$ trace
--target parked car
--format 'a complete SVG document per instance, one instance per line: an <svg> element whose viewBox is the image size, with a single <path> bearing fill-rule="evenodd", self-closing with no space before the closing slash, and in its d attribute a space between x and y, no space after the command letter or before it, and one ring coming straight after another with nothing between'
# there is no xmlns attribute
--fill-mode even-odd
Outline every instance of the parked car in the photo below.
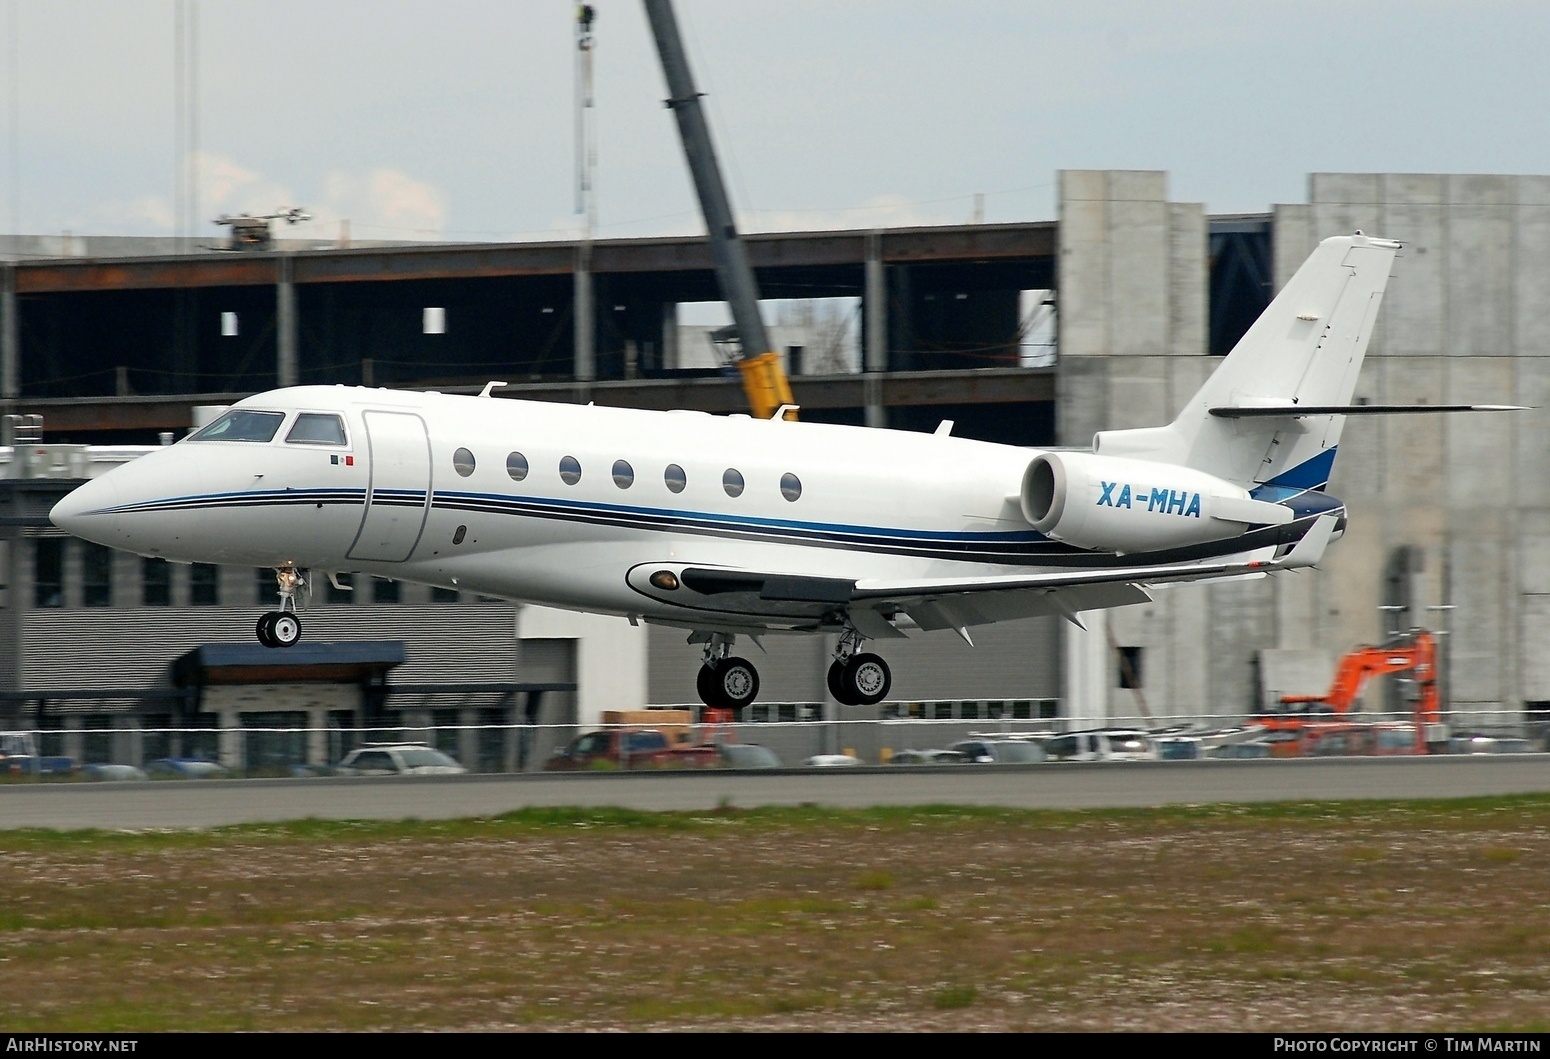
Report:
<svg viewBox="0 0 1550 1059"><path fill-rule="evenodd" d="M61 756L43 756L38 754L37 741L35 733L23 731L0 732L0 773L16 776L67 775L74 771L76 764L72 758Z"/></svg>
<svg viewBox="0 0 1550 1059"><path fill-rule="evenodd" d="M230 770L211 760L195 758L160 758L146 764L145 771L153 777L193 779L198 778L222 778L230 776Z"/></svg>
<svg viewBox="0 0 1550 1059"><path fill-rule="evenodd" d="M143 781L148 779L148 774L143 770L133 765L123 764L91 763L82 766L81 773L84 778L95 781Z"/></svg>
<svg viewBox="0 0 1550 1059"><path fill-rule="evenodd" d="M761 745L728 742L716 745L720 765L727 768L746 769L778 768L783 766L778 756L767 747Z"/></svg>
<svg viewBox="0 0 1550 1059"><path fill-rule="evenodd" d="M1050 759L1064 761L1134 761L1157 760L1158 754L1155 742L1149 733L1140 730L1110 729L1069 733L1054 736L1044 741L1043 748Z"/></svg>
<svg viewBox="0 0 1550 1059"><path fill-rule="evenodd" d="M889 759L889 763L895 765L939 765L964 763L969 760L964 754L956 750L944 749L904 749L893 753Z"/></svg>
<svg viewBox="0 0 1550 1059"><path fill-rule="evenodd" d="M949 750L963 756L963 760L974 763L1015 764L1039 763L1048 760L1046 752L1039 743L1029 740L1006 740L972 739L954 743Z"/></svg>
<svg viewBox="0 0 1550 1059"><path fill-rule="evenodd" d="M805 760L804 765L808 767L847 767L858 766L862 763L853 756L842 754L821 754L812 756Z"/></svg>
<svg viewBox="0 0 1550 1059"><path fill-rule="evenodd" d="M637 769L687 768L712 766L719 763L717 745L708 743L690 744L674 743L662 730L610 728L583 734L564 747L557 748L543 767L551 771L575 771L622 768Z"/></svg>
<svg viewBox="0 0 1550 1059"><path fill-rule="evenodd" d="M375 744L362 747L350 752L339 764L336 773L343 776L422 775L449 775L466 773L467 769L452 758L438 750L422 744Z"/></svg>
<svg viewBox="0 0 1550 1059"><path fill-rule="evenodd" d="M1448 749L1449 754L1501 754L1530 753L1534 752L1534 747L1530 740L1524 738L1493 736L1481 733L1456 736L1449 740Z"/></svg>
<svg viewBox="0 0 1550 1059"><path fill-rule="evenodd" d="M1272 744L1265 741L1248 741L1240 743L1230 744L1211 748L1207 753L1210 758L1219 759L1264 759L1272 756Z"/></svg>

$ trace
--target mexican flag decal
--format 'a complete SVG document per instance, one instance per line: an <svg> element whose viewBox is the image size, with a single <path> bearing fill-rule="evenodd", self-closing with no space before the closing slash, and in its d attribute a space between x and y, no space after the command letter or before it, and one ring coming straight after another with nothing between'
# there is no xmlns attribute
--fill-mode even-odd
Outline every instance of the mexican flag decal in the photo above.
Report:
<svg viewBox="0 0 1550 1059"><path fill-rule="evenodd" d="M354 466L354 459L353 455L346 455L342 456L335 454L330 456L331 464L338 465L342 463L345 466Z"/></svg>

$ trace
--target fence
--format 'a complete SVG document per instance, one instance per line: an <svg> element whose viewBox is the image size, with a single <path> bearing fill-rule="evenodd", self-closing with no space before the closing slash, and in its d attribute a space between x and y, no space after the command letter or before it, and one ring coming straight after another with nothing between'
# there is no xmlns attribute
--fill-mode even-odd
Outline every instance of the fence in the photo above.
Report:
<svg viewBox="0 0 1550 1059"><path fill-rule="evenodd" d="M12 775L36 778L86 776L130 778L138 768L154 775L220 774L269 776L326 773L353 750L368 744L415 743L437 748L473 773L505 773L541 770L554 753L584 730L575 724L502 725L474 725L339 727L142 728L132 727L54 729L0 733L0 767ZM904 751L943 748L970 738L1036 738L1101 727L1067 718L1043 717L1019 706L1044 700L1002 700L999 710L982 700L971 705L965 702L887 703L876 709L881 716L825 718L819 703L771 703L745 721L697 725L692 736L698 741L752 743L771 749L784 765L797 766L818 755L849 754L863 763L885 763ZM1550 723L1526 720L1520 711L1458 711L1444 715L1442 731L1428 733L1433 748L1462 752L1483 749L1545 750ZM1407 730L1413 735L1412 715L1365 712L1323 719L1324 745L1308 753L1385 752L1373 739L1340 738L1342 733L1390 732L1386 747L1402 752L1408 741L1392 736ZM1202 714L1158 720L1133 716L1111 716L1101 726L1105 730L1136 729L1179 745L1249 723L1242 715Z"/></svg>

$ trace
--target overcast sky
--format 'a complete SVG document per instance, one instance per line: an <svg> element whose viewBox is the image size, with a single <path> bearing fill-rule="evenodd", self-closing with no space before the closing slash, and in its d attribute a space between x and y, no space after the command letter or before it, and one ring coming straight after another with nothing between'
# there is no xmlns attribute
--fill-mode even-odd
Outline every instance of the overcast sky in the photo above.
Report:
<svg viewBox="0 0 1550 1059"><path fill-rule="evenodd" d="M1303 201L1309 171L1550 173L1550 3L1324 0L1170 3L1153 0L1065 3L896 0L678 0L677 9L741 225L748 230L968 221L978 191L989 222L1053 218L1055 172L1062 168L1168 169L1171 197L1223 214ZM564 0L198 0L201 215L305 205L319 219L293 235L332 236L347 216L355 238L501 239L573 234L573 4ZM38 233L171 235L175 181L174 0L4 0L2 30L17 29L0 89L19 88L6 111L0 224ZM602 237L696 230L699 217L639 0L597 0L598 233Z"/></svg>

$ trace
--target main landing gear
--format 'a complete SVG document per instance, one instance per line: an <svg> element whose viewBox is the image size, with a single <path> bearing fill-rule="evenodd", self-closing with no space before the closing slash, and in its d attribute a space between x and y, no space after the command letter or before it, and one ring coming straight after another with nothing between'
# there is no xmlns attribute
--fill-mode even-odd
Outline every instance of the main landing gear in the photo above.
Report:
<svg viewBox="0 0 1550 1059"><path fill-rule="evenodd" d="M696 678L696 689L702 701L710 707L740 710L752 703L757 696L760 681L757 669L746 659L730 654L734 638L730 634L710 633L705 643L702 666Z"/></svg>
<svg viewBox="0 0 1550 1059"><path fill-rule="evenodd" d="M257 622L256 631L259 642L269 648L284 648L294 646L301 638L301 625L296 609L295 596L298 590L307 586L304 577L293 565L275 568L280 598L280 610L264 614Z"/></svg>
<svg viewBox="0 0 1550 1059"><path fill-rule="evenodd" d="M886 697L891 687L891 671L886 661L879 655L859 651L864 639L853 629L847 629L841 636L834 653L834 660L827 672L827 686L835 700L846 706L873 705Z"/></svg>
<svg viewBox="0 0 1550 1059"><path fill-rule="evenodd" d="M706 706L739 710L753 703L758 693L760 682L757 670L749 660L731 654L734 636L723 633L695 633L690 642L703 643L703 663L696 677L697 693ZM834 699L846 706L872 705L883 700L891 690L891 672L886 661L878 655L860 651L864 638L853 629L847 629L841 636L827 675L828 688Z"/></svg>

